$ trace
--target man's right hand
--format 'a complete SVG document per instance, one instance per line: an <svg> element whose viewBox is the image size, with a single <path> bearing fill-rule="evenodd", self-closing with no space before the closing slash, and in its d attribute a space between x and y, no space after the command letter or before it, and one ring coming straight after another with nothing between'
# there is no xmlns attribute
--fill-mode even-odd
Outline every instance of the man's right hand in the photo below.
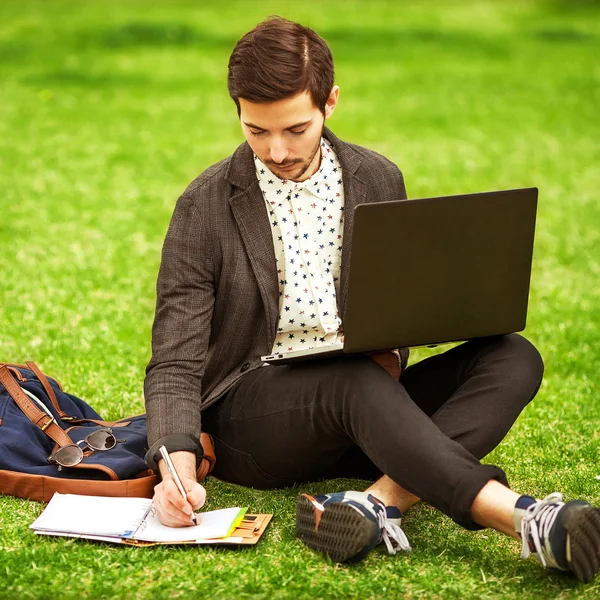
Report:
<svg viewBox="0 0 600 600"><path fill-rule="evenodd" d="M188 452L175 452L170 455L184 488L186 492L186 499L183 498L177 486L169 473L163 460L159 461L159 466L163 478L162 482L155 486L153 501L160 522L164 525L172 527L181 527L193 525L192 512L204 505L206 498L206 492L203 486L195 480L195 456ZM198 523L202 520L200 515L196 515Z"/></svg>

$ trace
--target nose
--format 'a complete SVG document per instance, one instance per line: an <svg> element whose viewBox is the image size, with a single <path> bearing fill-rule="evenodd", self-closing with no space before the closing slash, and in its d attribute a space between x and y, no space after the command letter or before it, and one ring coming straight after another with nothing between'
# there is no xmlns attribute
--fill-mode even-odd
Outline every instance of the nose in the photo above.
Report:
<svg viewBox="0 0 600 600"><path fill-rule="evenodd" d="M288 156L289 152L283 140L281 138L277 139L273 139L270 146L270 156L272 161L276 163L282 163Z"/></svg>

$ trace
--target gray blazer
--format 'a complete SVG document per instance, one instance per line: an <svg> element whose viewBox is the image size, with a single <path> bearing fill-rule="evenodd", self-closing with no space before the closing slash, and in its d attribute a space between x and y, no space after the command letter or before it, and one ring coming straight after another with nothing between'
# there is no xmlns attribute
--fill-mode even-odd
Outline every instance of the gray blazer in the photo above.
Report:
<svg viewBox="0 0 600 600"><path fill-rule="evenodd" d="M252 149L244 142L232 155L209 168L192 182L177 202L164 244L157 286L157 303L152 335L152 358L147 368L144 388L148 421L148 440L151 445L172 434L187 434L198 440L201 428L201 411L212 404L246 372L261 367L260 357L272 351L279 315L279 291L271 229L268 214L255 172ZM345 205L343 244L338 310L343 320L346 305L354 207L360 203L406 199L406 192L402 174L396 165L373 151L341 141L326 128L324 135L332 143L343 170Z"/></svg>

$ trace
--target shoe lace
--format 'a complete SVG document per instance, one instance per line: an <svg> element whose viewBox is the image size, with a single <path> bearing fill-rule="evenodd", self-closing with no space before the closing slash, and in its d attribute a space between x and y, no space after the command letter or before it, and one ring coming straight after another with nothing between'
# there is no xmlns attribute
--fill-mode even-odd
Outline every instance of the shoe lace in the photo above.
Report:
<svg viewBox="0 0 600 600"><path fill-rule="evenodd" d="M543 566L548 566L548 562L555 563L553 555L549 546L546 542L544 549L541 544L548 541L550 532L562 507L562 494L556 492L549 495L542 500L538 501L530 506L521 521L522 552L521 557L525 559L528 558L531 552L530 543L534 545L534 550Z"/></svg>
<svg viewBox="0 0 600 600"><path fill-rule="evenodd" d="M382 533L382 538L390 555L395 555L398 549L403 551L410 552L411 548L407 537L400 526L388 520L384 509L376 513L376 515L380 529Z"/></svg>

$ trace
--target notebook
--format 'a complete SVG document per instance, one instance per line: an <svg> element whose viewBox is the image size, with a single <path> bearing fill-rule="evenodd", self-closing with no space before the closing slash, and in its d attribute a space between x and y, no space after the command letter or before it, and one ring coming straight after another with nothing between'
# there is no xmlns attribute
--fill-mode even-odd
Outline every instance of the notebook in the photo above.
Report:
<svg viewBox="0 0 600 600"><path fill-rule="evenodd" d="M273 364L284 364L351 353L430 345L522 331L526 322L538 193L537 187L403 201L360 204L354 209L346 309L343 321L344 341L327 347L263 356L262 361Z"/></svg>
<svg viewBox="0 0 600 600"><path fill-rule="evenodd" d="M75 537L117 543L132 543L140 545L183 543L206 544L217 543L240 544L256 543L273 515L246 515L246 508L235 507L199 513L200 525L180 528L171 528L160 523L150 499L142 498L124 498L91 496L55 493L43 512L30 527L36 534Z"/></svg>

